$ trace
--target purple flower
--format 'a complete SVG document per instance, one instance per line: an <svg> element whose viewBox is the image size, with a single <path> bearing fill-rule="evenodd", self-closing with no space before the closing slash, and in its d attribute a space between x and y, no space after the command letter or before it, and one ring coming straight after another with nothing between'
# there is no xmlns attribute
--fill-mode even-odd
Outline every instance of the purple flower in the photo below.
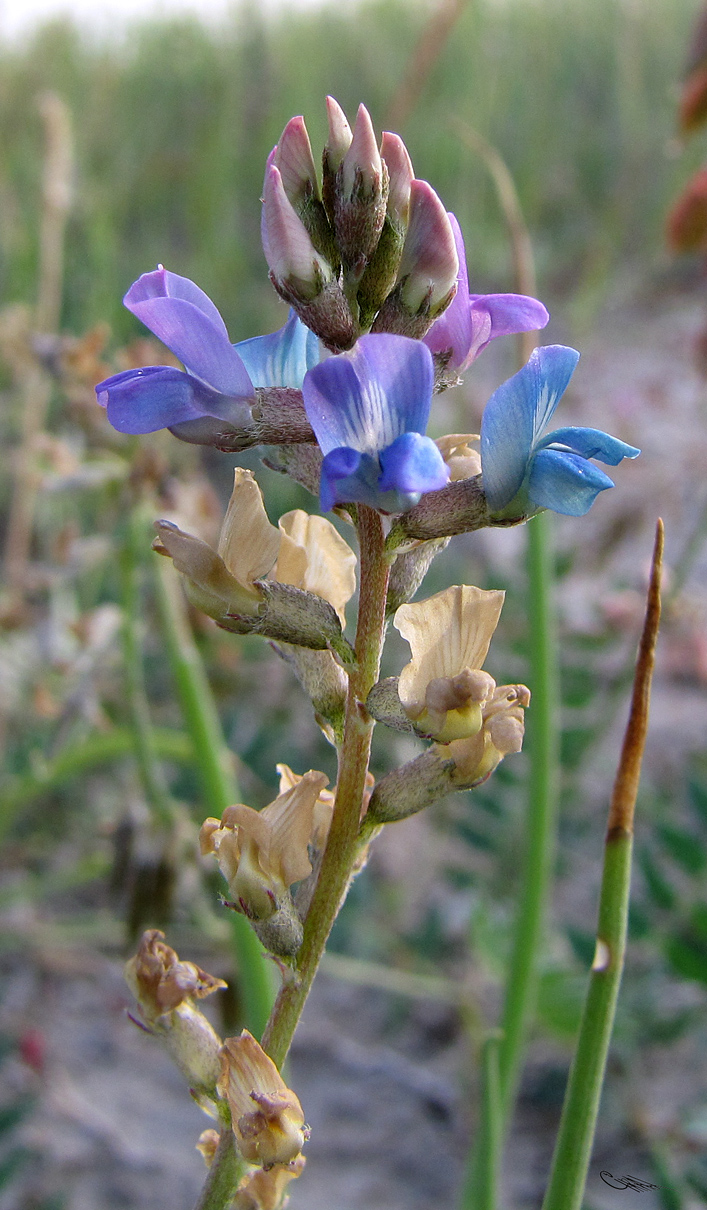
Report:
<svg viewBox="0 0 707 1210"><path fill-rule="evenodd" d="M542 303L528 296L510 294L470 295L464 241L456 216L450 213L449 217L454 233L459 262L456 294L450 305L435 322L423 339L433 353L442 354L452 350L446 368L462 374L493 338L498 336L542 329L548 323L549 315Z"/></svg>
<svg viewBox="0 0 707 1210"><path fill-rule="evenodd" d="M493 393L485 408L481 428L482 483L490 511L497 516L512 518L532 515L542 509L550 509L563 515L580 516L587 512L599 492L614 486L613 481L588 460L594 458L613 467L624 459L638 457L639 450L600 430L577 427L567 427L542 435L568 384L579 358L577 350L562 346L545 346L535 349L526 365Z"/></svg>
<svg viewBox="0 0 707 1210"><path fill-rule="evenodd" d="M222 316L207 295L188 279L160 268L139 278L125 295L124 304L184 363L184 371L168 366L154 366L124 371L105 380L96 387L98 402L107 408L109 421L118 431L135 434L152 432L166 427L183 436L199 431L205 419L218 421L220 428L238 429L250 423L250 409L256 386L300 386L307 369L319 359L318 341L293 314L279 332L231 345Z"/></svg>
<svg viewBox="0 0 707 1210"><path fill-rule="evenodd" d="M302 387L306 413L324 455L320 489L321 507L326 512L336 503L361 502L385 512L402 512L414 506L424 492L436 490L447 484L450 474L435 443L424 434L428 419L434 380L434 368L430 351L419 341L392 334L374 334L361 337L352 351L329 358L308 371Z"/></svg>

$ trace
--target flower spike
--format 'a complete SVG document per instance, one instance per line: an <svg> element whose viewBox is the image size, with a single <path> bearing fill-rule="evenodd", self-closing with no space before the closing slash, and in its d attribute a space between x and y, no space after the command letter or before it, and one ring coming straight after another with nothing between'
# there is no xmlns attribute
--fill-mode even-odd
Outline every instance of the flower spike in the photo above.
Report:
<svg viewBox="0 0 707 1210"><path fill-rule="evenodd" d="M489 509L497 517L520 517L533 515L542 509L549 509L565 515L580 516L587 512L599 492L614 486L613 481L588 460L594 458L614 467L624 459L637 457L641 451L599 430L569 427L541 435L559 403L579 359L579 352L564 346L545 346L535 349L525 367L494 392L482 416L481 437L482 481Z"/></svg>
<svg viewBox="0 0 707 1210"><path fill-rule="evenodd" d="M424 435L429 413L433 382L432 357L422 343L400 336L380 334L362 337L351 352L327 359L307 373L303 386L305 409L324 456L321 478L321 507L326 511L336 503L361 502L385 512L401 512L413 506L423 492L435 490L447 484L450 474L435 443Z"/></svg>

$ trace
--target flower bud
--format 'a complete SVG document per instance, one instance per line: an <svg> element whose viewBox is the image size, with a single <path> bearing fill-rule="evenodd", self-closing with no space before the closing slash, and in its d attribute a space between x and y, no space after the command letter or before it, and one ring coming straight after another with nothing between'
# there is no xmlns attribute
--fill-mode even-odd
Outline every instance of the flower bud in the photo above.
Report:
<svg viewBox="0 0 707 1210"><path fill-rule="evenodd" d="M381 158L370 116L362 104L358 112L351 143L337 171L334 195L334 229L345 269L360 275L376 249L385 218L388 189L388 172Z"/></svg>
<svg viewBox="0 0 707 1210"><path fill-rule="evenodd" d="M201 998L227 986L224 981L208 974L192 963L180 961L175 951L164 943L164 934L157 929L145 931L136 956L125 965L125 979L139 1003L145 1029L160 1038L170 1055L187 1079L194 1092L214 1099L220 1070L219 1057L221 1042L207 1018L193 1006L193 998Z"/></svg>
<svg viewBox="0 0 707 1210"><path fill-rule="evenodd" d="M271 156L272 162L279 170L285 192L295 210L310 196L318 196L317 176L310 141L303 116L295 116L287 123Z"/></svg>
<svg viewBox="0 0 707 1210"><path fill-rule="evenodd" d="M307 231L287 195L279 169L272 163L268 168L265 176L262 219L262 236L264 252L270 269L271 280L282 297L293 305L311 303L333 279L332 268L317 252Z"/></svg>
<svg viewBox="0 0 707 1210"><path fill-rule="evenodd" d="M212 1128L202 1131L196 1144L196 1148L202 1156L207 1167L210 1168L220 1141L220 1136L218 1131Z"/></svg>
<svg viewBox="0 0 707 1210"><path fill-rule="evenodd" d="M303 1145L309 1135L301 1105L295 1093L288 1089L274 1063L246 1029L239 1037L227 1039L221 1050L221 1073L218 1086L220 1094L227 1099L231 1112L233 1129L239 1150L246 1160L267 1170L277 1165L288 1165L299 1157Z"/></svg>
<svg viewBox="0 0 707 1210"><path fill-rule="evenodd" d="M397 278L409 216L410 190L414 175L411 160L403 142L398 135L384 132L381 147L381 158L390 177L385 219L376 249L365 270L357 294L360 327L364 331L369 328L376 314L393 288Z"/></svg>
<svg viewBox="0 0 707 1210"><path fill-rule="evenodd" d="M322 192L324 204L332 224L334 220L334 198L336 174L352 141L352 132L350 126L342 109L333 97L327 95L326 100L328 127L328 140L323 153L323 181Z"/></svg>
<svg viewBox="0 0 707 1210"><path fill-rule="evenodd" d="M332 266L316 249L308 231L287 197L278 168L272 162L266 171L261 228L263 248L270 270L270 278L279 295L294 308L302 320L332 351L337 352L350 348L355 343L357 332L353 318Z"/></svg>
<svg viewBox="0 0 707 1210"><path fill-rule="evenodd" d="M275 148L268 159L266 171L274 164L280 172L285 193L310 236L315 249L322 255L335 272L338 268L339 258L333 233L320 197L316 171L310 141L303 117L297 115L288 122Z"/></svg>
<svg viewBox="0 0 707 1210"><path fill-rule="evenodd" d="M411 188L414 177L414 171L408 151L402 139L396 134L384 131L381 144L381 157L387 168L389 177L389 188L387 204L387 216L395 226L399 227L404 232L408 224Z"/></svg>
<svg viewBox="0 0 707 1210"><path fill-rule="evenodd" d="M449 542L449 538L441 538L430 541L413 543L411 549L398 554L391 568L386 603L386 617L392 616L400 606L411 600L420 586L434 558L445 549Z"/></svg>
<svg viewBox="0 0 707 1210"><path fill-rule="evenodd" d="M438 196L427 182L415 179L411 184L409 221L399 268L396 288L383 305L373 325L373 330L379 332L387 331L418 338L424 335L436 317L449 305L455 293L459 264L453 230L447 214Z"/></svg>

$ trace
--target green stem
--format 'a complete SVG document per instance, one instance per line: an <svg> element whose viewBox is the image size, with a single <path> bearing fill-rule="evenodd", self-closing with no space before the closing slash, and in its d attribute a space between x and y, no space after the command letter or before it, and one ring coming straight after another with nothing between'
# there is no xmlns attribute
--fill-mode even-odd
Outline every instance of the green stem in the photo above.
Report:
<svg viewBox="0 0 707 1210"><path fill-rule="evenodd" d="M331 930L346 892L358 850L358 833L369 760L373 722L362 705L378 676L384 632L385 605L390 564L385 554L383 531L380 516L367 506L359 506L358 525L360 552L360 591L356 646L357 666L351 671L343 743L340 758L335 807L320 875L305 922L303 943L298 955L296 972L281 988L262 1044L278 1066L282 1066Z"/></svg>
<svg viewBox="0 0 707 1210"><path fill-rule="evenodd" d="M498 1190L501 1152L503 1137L503 1117L499 1073L499 1043L497 1037L489 1037L484 1044L482 1054L482 1082L478 1146L479 1160L478 1188L474 1192L474 1210L496 1210L498 1202Z"/></svg>
<svg viewBox="0 0 707 1210"><path fill-rule="evenodd" d="M220 816L226 808L240 799L233 755L227 747L219 716L201 656L193 636L187 613L180 578L169 559L155 557L155 577L158 607L171 670L176 684L184 721L192 739L205 801L210 813Z"/></svg>
<svg viewBox="0 0 707 1210"><path fill-rule="evenodd" d="M526 825L525 864L501 1026L503 1034L499 1056L500 1091L505 1126L509 1122L516 1094L524 1046L536 1003L540 957L556 844L558 745L557 704L559 699L553 594L553 566L551 520L548 514L542 514L529 522L527 556L529 603L529 681L532 691L532 705L528 712L529 788L529 806Z"/></svg>
<svg viewBox="0 0 707 1210"><path fill-rule="evenodd" d="M224 1130L195 1210L222 1210L231 1205L237 1187L247 1168L236 1147L234 1132L230 1128Z"/></svg>
<svg viewBox="0 0 707 1210"><path fill-rule="evenodd" d="M139 573L146 534L141 509L135 508L128 517L120 557L121 594L123 609L123 649L127 696L131 718L137 762L144 791L156 821L166 829L171 829L175 819L174 806L156 749L145 683L140 622L143 615Z"/></svg>
<svg viewBox="0 0 707 1210"><path fill-rule="evenodd" d="M476 1210L481 1201L485 1168L496 1168L515 1102L526 1038L536 1005L540 955L556 845L558 742L557 703L559 698L555 635L551 517L546 512L531 520L527 525L528 633L532 638L528 645L529 683L532 690L532 703L527 715L526 744L530 761L528 807L526 818L523 873L504 1000L498 1058L501 1129L490 1138L482 1133L471 1153L461 1201L461 1210Z"/></svg>
<svg viewBox="0 0 707 1210"><path fill-rule="evenodd" d="M600 899L597 946L576 1049L567 1089L549 1185L542 1210L581 1210L602 1086L622 972L626 941L632 849L632 834L622 831L607 839Z"/></svg>
<svg viewBox="0 0 707 1210"><path fill-rule="evenodd" d="M219 716L203 663L190 626L180 581L170 561L157 557L156 576L158 605L171 668L176 683L184 720L193 743L199 773L208 810L218 817L240 797L233 765L233 757L226 744ZM268 1020L274 996L274 971L247 919L240 914L232 913L230 919L231 934L246 1027L256 1038L260 1038Z"/></svg>
<svg viewBox="0 0 707 1210"><path fill-rule="evenodd" d="M630 891L633 821L648 722L651 683L661 607L660 589L664 526L658 521L645 620L638 654L630 712L612 796L606 841L599 907L596 950L575 1053L567 1087L548 1189L542 1210L581 1210L625 955Z"/></svg>
<svg viewBox="0 0 707 1210"><path fill-rule="evenodd" d="M3 783L1 795L0 820L0 840L10 827L17 813L39 795L59 789L74 778L89 770L134 753L135 749L134 731L124 728L116 728L106 732L97 732L67 747L52 760L29 772L17 776ZM151 734L157 757L189 765L194 759L193 745L184 733L157 728Z"/></svg>

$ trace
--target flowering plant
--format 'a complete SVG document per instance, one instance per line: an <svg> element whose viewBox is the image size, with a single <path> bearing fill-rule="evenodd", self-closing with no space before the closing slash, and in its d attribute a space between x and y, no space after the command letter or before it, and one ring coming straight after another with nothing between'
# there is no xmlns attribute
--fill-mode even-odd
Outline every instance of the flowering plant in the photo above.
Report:
<svg viewBox="0 0 707 1210"><path fill-rule="evenodd" d="M612 482L590 459L614 465L640 451L595 429L565 428L542 435L580 356L562 345L536 349L525 367L492 395L481 421L480 460L471 435L452 434L435 442L425 432L435 395L455 384L493 338L544 328L550 316L539 300L516 294L470 295L462 231L429 184L416 178L403 142L387 132L379 145L363 105L352 130L337 102L327 99L329 132L319 179L303 118L290 120L266 162L261 234L272 285L291 310L280 330L232 345L217 308L195 284L161 267L142 276L127 292L124 304L172 351L185 368L154 366L113 375L97 386L98 401L117 430L134 435L168 427L178 439L232 451L268 444L270 461L318 494L321 507L354 525L358 541L358 619L353 643L345 637L345 608L354 593L356 554L328 519L296 510L272 525L253 474L240 468L216 549L167 520L158 520L155 550L173 560L191 602L228 631L266 635L295 671L313 703L317 723L337 751L336 786L321 771L283 772L280 795L260 813L239 802L201 826L202 854L215 858L227 885L226 909L244 916L281 971L281 986L260 1041L247 1032L222 1043L191 1001L219 984L175 955L152 929L128 971L151 1032L166 1040L222 1129L202 1136L199 1147L212 1167L201 1207L281 1207L302 1168L307 1129L300 1101L279 1074L329 934L349 884L381 828L423 809L453 789L478 787L507 755L520 751L530 693L525 685L499 685L482 667L501 613L504 593L460 584L411 604L434 555L454 533L527 520L546 508L579 517ZM414 734L429 744L421 755L374 783L368 769L375 722ZM379 679L386 623L390 618L412 649L399 678Z"/></svg>

